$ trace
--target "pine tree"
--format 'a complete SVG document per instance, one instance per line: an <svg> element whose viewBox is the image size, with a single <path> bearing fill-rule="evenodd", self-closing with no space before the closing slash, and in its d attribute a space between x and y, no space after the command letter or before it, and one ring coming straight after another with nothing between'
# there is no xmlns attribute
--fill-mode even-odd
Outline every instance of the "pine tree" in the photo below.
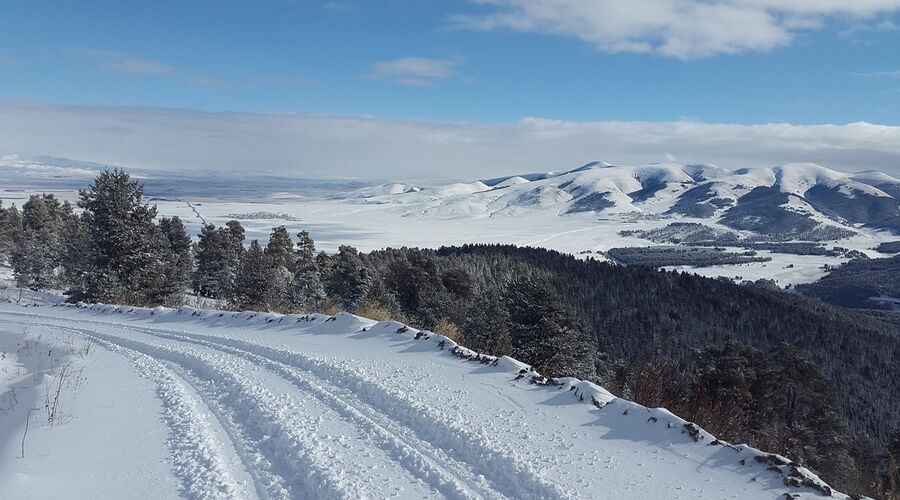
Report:
<svg viewBox="0 0 900 500"><path fill-rule="evenodd" d="M234 291L230 300L233 306L241 309L269 311L273 294L273 286L275 275L271 260L265 253L262 247L257 240L253 240L242 260L242 264L236 279Z"/></svg>
<svg viewBox="0 0 900 500"><path fill-rule="evenodd" d="M196 256L197 264L193 279L193 289L198 295L218 299L228 298L232 294L235 283L236 276L239 270L244 252L243 243L245 231L238 221L233 220L228 222L224 228L217 228L213 225L209 225L201 229L197 246Z"/></svg>
<svg viewBox="0 0 900 500"><path fill-rule="evenodd" d="M336 300L345 308L353 310L360 306L366 298L372 283L372 276L370 271L365 265L360 257L358 250L352 246L342 245L336 255L331 258L331 274L325 285L328 296Z"/></svg>
<svg viewBox="0 0 900 500"><path fill-rule="evenodd" d="M323 306L326 299L326 294L322 282L316 254L315 244L307 231L301 231L298 236L293 285L293 306L304 312L310 312L318 310Z"/></svg>
<svg viewBox="0 0 900 500"><path fill-rule="evenodd" d="M491 289L477 295L472 302L468 310L466 321L463 328L463 334L470 347L479 352L494 355L510 355L512 351L512 342L509 330L509 314L503 302L503 297L498 291Z"/></svg>
<svg viewBox="0 0 900 500"><path fill-rule="evenodd" d="M563 376L594 377L593 353L596 347L591 335L585 331L571 310L563 305L557 293L546 280L532 277L521 277L509 283L505 295L513 346L513 356L530 364L544 375L552 377Z"/></svg>
<svg viewBox="0 0 900 500"><path fill-rule="evenodd" d="M68 225L77 223L72 207L67 203L62 203L52 195L31 195L23 206L22 219L22 231L18 232L10 257L17 283L21 287L26 287L38 290L58 287L62 285L63 262L66 256L66 246L63 237L63 229Z"/></svg>
<svg viewBox="0 0 900 500"><path fill-rule="evenodd" d="M183 223L179 217L175 216L171 218L162 218L159 222L159 227L163 235L165 236L171 251L171 260L170 264L174 271L173 277L180 288L184 289L188 286L193 269L192 243L190 238Z"/></svg>
<svg viewBox="0 0 900 500"><path fill-rule="evenodd" d="M16 239L22 230L22 222L21 215L14 204L8 208L3 208L2 203L0 199L0 263L8 258L9 254L13 247Z"/></svg>
<svg viewBox="0 0 900 500"><path fill-rule="evenodd" d="M228 247L221 231L217 230L215 226L210 224L201 228L196 248L196 256L197 266L193 275L192 288L195 293L203 297L219 299L224 297L226 288L230 289L229 280L225 275L229 262Z"/></svg>
<svg viewBox="0 0 900 500"><path fill-rule="evenodd" d="M293 244L289 234L284 226L273 228L268 244L265 249L265 253L272 268L273 283L272 288L271 306L284 310L291 308L293 302L295 258Z"/></svg>
<svg viewBox="0 0 900 500"><path fill-rule="evenodd" d="M244 244L245 238L245 230L238 220L231 220L226 223L225 227L227 234L227 246L230 257L230 268L232 273L236 273L241 264L242 259L245 252Z"/></svg>
<svg viewBox="0 0 900 500"><path fill-rule="evenodd" d="M83 210L83 218L87 231L87 242L89 250L87 271L80 277L82 282L76 284L77 292L69 299L80 300L116 302L143 305L158 305L157 301L147 296L145 292L150 283L158 279L159 265L162 256L158 254L159 230L153 221L156 215L156 207L143 202L143 186L120 169L101 173L89 189L80 191L78 204Z"/></svg>
<svg viewBox="0 0 900 500"><path fill-rule="evenodd" d="M161 271L157 284L159 300L167 305L180 305L183 300L183 293L190 283L193 267L193 258L190 237L187 233L183 223L178 216L170 218L162 218L159 223L159 234L156 238L158 253L164 258L160 261Z"/></svg>
<svg viewBox="0 0 900 500"><path fill-rule="evenodd" d="M293 270L295 258L293 244L289 234L284 226L280 226L272 229L269 241L266 247L265 252L269 257L272 262L273 266L282 266L289 270Z"/></svg>

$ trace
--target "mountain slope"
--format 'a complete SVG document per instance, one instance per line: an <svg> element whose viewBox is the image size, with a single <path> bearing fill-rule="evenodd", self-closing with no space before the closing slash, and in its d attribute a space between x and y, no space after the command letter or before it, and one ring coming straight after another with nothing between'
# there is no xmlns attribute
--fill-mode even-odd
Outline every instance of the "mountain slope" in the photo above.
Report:
<svg viewBox="0 0 900 500"><path fill-rule="evenodd" d="M481 180L471 183L423 189L398 188L393 185L351 193L349 199L364 197L365 201L408 205L410 213L445 216L476 215L521 215L540 211L560 214L595 213L605 216L636 214L651 217L687 217L703 219L774 240L834 240L854 235L856 224L900 233L900 180L878 172L844 173L813 164L789 164L771 168L748 168L731 171L712 165L657 164L633 167L594 162L569 171L526 174Z"/></svg>
<svg viewBox="0 0 900 500"><path fill-rule="evenodd" d="M551 384L516 360L480 357L443 337L390 322L378 323L347 314L300 316L104 306L23 308L0 304L0 324L4 349L17 356L18 376L29 376L30 353L14 347L27 339L42 347L93 344L96 350L71 359L94 395L127 386L128 401L95 401L96 409L79 404L82 392L64 392L65 403L80 413L52 430L33 414L24 459L18 459L27 401L0 415L5 442L0 443L0 496L12 498L37 495L112 498L115 494L103 486L110 481L120 487L147 482L143 472L163 473L162 463L144 463L129 442L104 443L104 455L112 460L109 469L91 469L96 458L81 456L76 468L89 475L66 478L67 465L59 457L77 458L76 449L104 436L109 425L119 430L129 411L148 427L133 430L143 443L168 442L171 476L158 478L165 485L177 484L184 498L345 498L378 497L423 498L773 498L789 493L794 498L812 498L833 492L806 469L747 447L728 445L663 409L649 409L615 397L594 384L566 378ZM44 365L43 385L52 385L60 370ZM162 488L156 496L169 497L172 490ZM145 418L160 412L160 422ZM145 457L158 458L159 447ZM139 400L143 406L124 406Z"/></svg>

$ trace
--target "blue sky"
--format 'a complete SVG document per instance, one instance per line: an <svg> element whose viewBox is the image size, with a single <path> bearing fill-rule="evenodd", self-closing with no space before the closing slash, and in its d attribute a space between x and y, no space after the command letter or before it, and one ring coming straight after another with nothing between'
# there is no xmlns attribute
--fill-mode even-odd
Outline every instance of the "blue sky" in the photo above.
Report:
<svg viewBox="0 0 900 500"><path fill-rule="evenodd" d="M345 0L171 1L141 2L94 0L89 2L0 0L0 102L17 108L6 115L25 117L21 102L55 106L160 108L210 112L290 113L420 121L442 124L515 124L528 117L578 124L604 122L743 124L788 123L797 126L864 122L900 126L900 0L493 0ZM2 148L16 150L19 143L4 142ZM22 141L22 149L36 150L34 143ZM659 148L648 159L669 153Z"/></svg>
<svg viewBox="0 0 900 500"><path fill-rule="evenodd" d="M572 35L520 32L507 28L488 31L459 27L458 16L501 12L509 7L454 1L383 0L332 2L302 0L133 2L94 0L90 2L3 0L0 5L5 20L0 35L3 60L0 98L67 104L149 106L197 109L355 114L456 121L507 121L532 116L569 120L694 120L735 123L789 122L801 124L864 121L893 124L900 122L900 77L875 74L900 70L900 35L892 9L858 18L844 12L818 18L819 27L791 31L792 40L772 48L685 58L655 53L618 53ZM377 74L375 65L407 58L434 59L444 73L403 84L400 78ZM126 66L128 60L159 64L153 67Z"/></svg>

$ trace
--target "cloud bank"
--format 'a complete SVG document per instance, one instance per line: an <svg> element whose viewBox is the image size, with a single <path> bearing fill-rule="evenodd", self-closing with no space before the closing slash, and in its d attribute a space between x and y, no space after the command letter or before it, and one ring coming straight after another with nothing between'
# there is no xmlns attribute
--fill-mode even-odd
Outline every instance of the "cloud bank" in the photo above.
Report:
<svg viewBox="0 0 900 500"><path fill-rule="evenodd" d="M805 126L788 124L737 125L688 122L572 122L533 118L507 123L451 123L344 116L287 114L219 113L149 108L87 107L0 102L0 153L34 156L45 155L146 169L264 174L320 178L413 179L478 178L525 172L570 168L594 160L623 164L643 164L677 158L679 162L715 163L724 167L771 166L789 162L812 162L847 171L874 169L900 176L900 127L862 123Z"/></svg>
<svg viewBox="0 0 900 500"><path fill-rule="evenodd" d="M854 29L891 26L891 20L879 20L876 16L893 14L900 10L900 0L579 0L468 0L487 9L484 13L451 16L452 25L459 28L483 31L507 30L516 32L550 34L577 38L607 52L651 53L684 59L757 51L766 51L790 44L803 31L820 29L834 19L853 22Z"/></svg>

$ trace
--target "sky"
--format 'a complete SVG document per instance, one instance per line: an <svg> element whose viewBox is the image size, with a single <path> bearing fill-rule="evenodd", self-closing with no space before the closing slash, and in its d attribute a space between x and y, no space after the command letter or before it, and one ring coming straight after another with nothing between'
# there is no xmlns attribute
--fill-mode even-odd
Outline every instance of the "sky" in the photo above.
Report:
<svg viewBox="0 0 900 500"><path fill-rule="evenodd" d="M900 175L900 0L380 0L134 1L0 0L0 154L59 156L145 168L215 170L264 169L267 173L323 177L467 177L566 168L597 159L614 163L713 162L734 168L810 160L845 170L878 169Z"/></svg>

